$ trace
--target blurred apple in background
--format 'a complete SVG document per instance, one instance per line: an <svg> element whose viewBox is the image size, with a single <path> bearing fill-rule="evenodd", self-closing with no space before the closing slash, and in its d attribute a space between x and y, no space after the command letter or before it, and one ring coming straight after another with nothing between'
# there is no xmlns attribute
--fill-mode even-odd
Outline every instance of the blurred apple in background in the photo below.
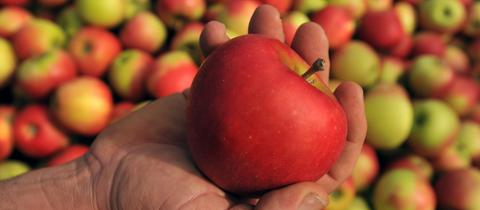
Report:
<svg viewBox="0 0 480 210"><path fill-rule="evenodd" d="M328 0L293 0L294 4L293 2L294 11L295 10L302 12L306 14L320 10L328 4Z"/></svg>
<svg viewBox="0 0 480 210"><path fill-rule="evenodd" d="M1 60L0 65L0 88L4 87L10 80L15 71L17 59L14 52L13 48L10 43L6 40L0 37L0 56Z"/></svg>
<svg viewBox="0 0 480 210"><path fill-rule="evenodd" d="M114 105L111 116L110 123L113 123L119 120L130 113L135 109L136 105L131 102L121 102Z"/></svg>
<svg viewBox="0 0 480 210"><path fill-rule="evenodd" d="M3 37L7 38L11 36L21 29L25 24L29 22L32 18L31 14L26 10L22 8L18 7L5 7L0 9L0 37Z"/></svg>
<svg viewBox="0 0 480 210"><path fill-rule="evenodd" d="M391 8L393 3L393 0L366 0L367 4L367 11L383 11L387 10Z"/></svg>
<svg viewBox="0 0 480 210"><path fill-rule="evenodd" d="M196 21L200 19L204 15L206 8L206 4L205 0L157 0L156 9L157 14L168 27L175 29L179 29L189 21Z"/></svg>
<svg viewBox="0 0 480 210"><path fill-rule="evenodd" d="M389 165L389 169L404 169L409 170L413 172L419 177L423 179L428 182L432 177L434 173L434 171L433 167L429 162L429 161L420 156L414 154L410 154L392 161L393 162Z"/></svg>
<svg viewBox="0 0 480 210"><path fill-rule="evenodd" d="M367 5L367 0L330 0L328 4L333 5L345 7L354 18L357 19L363 16L366 11Z"/></svg>
<svg viewBox="0 0 480 210"><path fill-rule="evenodd" d="M480 63L480 38L477 38L468 45L467 52L474 63Z"/></svg>
<svg viewBox="0 0 480 210"><path fill-rule="evenodd" d="M15 160L8 160L6 161L0 162L0 181L10 179L23 174L29 171L30 171L30 167L26 164L23 162Z"/></svg>
<svg viewBox="0 0 480 210"><path fill-rule="evenodd" d="M48 161L47 166L55 166L63 164L65 164L78 158L82 156L86 153L88 152L89 148L88 146L82 145L71 145L61 151L53 157Z"/></svg>
<svg viewBox="0 0 480 210"><path fill-rule="evenodd" d="M0 108L0 161L4 160L10 156L13 150L14 144L13 124L13 120L15 113L15 108L11 106L1 105Z"/></svg>
<svg viewBox="0 0 480 210"><path fill-rule="evenodd" d="M203 23L193 22L186 25L172 38L170 48L173 51L181 50L187 52L198 65L200 65L204 59L204 57L199 44L200 35L204 27Z"/></svg>
<svg viewBox="0 0 480 210"><path fill-rule="evenodd" d="M470 72L470 61L465 51L459 47L454 45L448 45L442 57L449 66L455 71L459 73L468 73L469 70Z"/></svg>
<svg viewBox="0 0 480 210"><path fill-rule="evenodd" d="M439 58L435 56L429 55L425 55L416 57L410 67L408 75L408 80L409 86L414 94L421 97L437 97L443 94L446 89L451 85L453 81L455 76L453 70Z"/></svg>
<svg viewBox="0 0 480 210"><path fill-rule="evenodd" d="M436 182L435 185L435 190L438 197L438 204L440 208L447 209L471 210L480 208L480 172L478 169L469 168L465 169L456 170L442 174Z"/></svg>
<svg viewBox="0 0 480 210"><path fill-rule="evenodd" d="M148 12L140 12L140 13L131 18L123 27L120 34L120 38L125 47L129 48L133 48L143 50L147 52L152 53L159 50L163 45L165 41L167 36L167 32L165 27L161 20L156 16L152 13Z"/></svg>
<svg viewBox="0 0 480 210"><path fill-rule="evenodd" d="M357 160L356 164L352 172L352 178L356 191L362 191L371 185L380 171L380 166L377 155L375 151L372 147L367 144L364 144L361 151L360 155Z"/></svg>
<svg viewBox="0 0 480 210"><path fill-rule="evenodd" d="M43 5L41 6L50 7L57 7L62 6L66 4L72 0L37 0L39 4Z"/></svg>
<svg viewBox="0 0 480 210"><path fill-rule="evenodd" d="M467 22L465 27L463 31L466 35L473 37L479 37L480 35L480 23L479 25L480 19L480 2L476 1L469 9L468 13Z"/></svg>
<svg viewBox="0 0 480 210"><path fill-rule="evenodd" d="M415 8L410 4L405 2L396 2L394 6L394 9L397 15L398 16L403 27L403 31L407 33L407 34L411 34L415 31L417 23L417 20Z"/></svg>
<svg viewBox="0 0 480 210"><path fill-rule="evenodd" d="M63 29L69 40L85 25L84 21L82 20L77 11L74 7L67 7L60 12L56 19L56 21L62 29Z"/></svg>
<svg viewBox="0 0 480 210"><path fill-rule="evenodd" d="M150 0L126 0L125 11L125 17L127 20L130 19L139 13L146 11L148 11L151 9L152 5Z"/></svg>
<svg viewBox="0 0 480 210"><path fill-rule="evenodd" d="M86 22L92 25L100 27L108 28L112 28L117 26L124 20L125 16L126 5L124 0L100 0L102 1L94 0L75 0L75 5L78 12L80 16Z"/></svg>
<svg viewBox="0 0 480 210"><path fill-rule="evenodd" d="M461 116L465 116L470 113L478 101L480 94L480 86L474 80L466 76L456 75L452 83L444 92L441 97L449 106Z"/></svg>
<svg viewBox="0 0 480 210"><path fill-rule="evenodd" d="M31 1L29 0L0 0L0 5L15 6L23 6L29 3Z"/></svg>
<svg viewBox="0 0 480 210"><path fill-rule="evenodd" d="M439 57L443 56L446 50L446 47L445 42L441 36L439 34L431 32L420 32L415 36L414 40L413 55L417 56L422 55L435 55Z"/></svg>
<svg viewBox="0 0 480 210"><path fill-rule="evenodd" d="M354 198L354 199L350 204L345 210L369 210L371 209L368 204L367 201L362 197L358 196Z"/></svg>
<svg viewBox="0 0 480 210"><path fill-rule="evenodd" d="M248 30L248 25L251 18L256 8L260 5L257 1L251 0L244 0L240 1L236 0L228 0L222 4L215 4L209 7L207 17L207 19L212 20L216 20L221 22L226 25L228 35L231 37L247 34Z"/></svg>
<svg viewBox="0 0 480 210"><path fill-rule="evenodd" d="M381 73L379 78L379 82L384 83L394 84L403 76L406 71L406 65L404 61L400 59L395 57L391 57L387 56L388 57L383 57L381 61Z"/></svg>
<svg viewBox="0 0 480 210"><path fill-rule="evenodd" d="M298 28L303 24L310 21L308 17L303 13L296 11L290 13L282 18L283 28L285 35L285 37L286 43L290 45L292 42L295 34Z"/></svg>
<svg viewBox="0 0 480 210"><path fill-rule="evenodd" d="M268 4L273 6L282 14L284 14L291 8L293 0L259 0L264 4Z"/></svg>
<svg viewBox="0 0 480 210"><path fill-rule="evenodd" d="M458 31L464 22L466 18L466 13L464 5L458 0L422 0L419 5L419 20L422 27L426 29L435 31L443 33L452 33Z"/></svg>
<svg viewBox="0 0 480 210"><path fill-rule="evenodd" d="M356 193L354 184L351 178L349 178L340 185L338 189L337 189L329 195L329 203L325 210L343 210L347 208L353 201L355 197Z"/></svg>
<svg viewBox="0 0 480 210"><path fill-rule="evenodd" d="M413 48L414 43L413 39L411 35L405 34L402 38L400 42L395 46L387 50L387 52L389 55L403 59L404 59L410 55Z"/></svg>
<svg viewBox="0 0 480 210"><path fill-rule="evenodd" d="M350 41L352 37L355 30L355 23L353 18L347 9L343 7L337 6L328 6L313 14L312 21L317 23L322 26L326 34L329 41L329 47L332 49L336 49L344 45Z"/></svg>
<svg viewBox="0 0 480 210"><path fill-rule="evenodd" d="M405 33L400 19L395 11L393 9L389 10L375 12L368 12L362 17L359 28L359 32L361 39L372 45L372 46L381 50L386 50L394 47L400 43Z"/></svg>

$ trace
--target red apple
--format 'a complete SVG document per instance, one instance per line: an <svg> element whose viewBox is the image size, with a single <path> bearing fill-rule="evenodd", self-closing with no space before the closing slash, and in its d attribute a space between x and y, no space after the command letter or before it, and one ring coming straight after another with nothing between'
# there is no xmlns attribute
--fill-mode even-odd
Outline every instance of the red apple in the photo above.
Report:
<svg viewBox="0 0 480 210"><path fill-rule="evenodd" d="M443 58L450 67L454 70L459 73L467 73L470 69L470 62L468 56L464 50L457 46L453 45L449 45L446 49L443 55Z"/></svg>
<svg viewBox="0 0 480 210"><path fill-rule="evenodd" d="M471 112L478 101L480 96L480 87L476 81L471 78L465 77L467 76L457 75L453 80L452 84L443 92L441 98L461 116L465 116Z"/></svg>
<svg viewBox="0 0 480 210"><path fill-rule="evenodd" d="M415 58L412 62L409 69L408 77L409 84L413 93L417 96L424 97L435 97L437 98L444 94L446 89L450 87L453 82L455 75L453 70L442 60L436 56L430 55L423 55Z"/></svg>
<svg viewBox="0 0 480 210"><path fill-rule="evenodd" d="M445 54L446 47L445 43L442 37L438 34L431 32L423 32L416 35L414 40L414 44L413 53L415 56L422 55L435 55L441 57Z"/></svg>
<svg viewBox="0 0 480 210"><path fill-rule="evenodd" d="M439 206L443 209L470 210L477 209L480 207L480 172L478 169L469 168L465 169L456 170L442 174L435 184L435 190L438 197L438 202Z"/></svg>
<svg viewBox="0 0 480 210"><path fill-rule="evenodd" d="M361 191L367 188L371 184L372 184L374 180L378 174L380 169L379 161L374 149L370 146L368 144L364 144L362 150L355 166L352 173L353 182L355 187L357 191Z"/></svg>
<svg viewBox="0 0 480 210"><path fill-rule="evenodd" d="M19 7L15 7L11 6L12 7L5 7L0 10L0 37L4 37L7 38L14 34L19 30L32 19L31 15L28 11L24 9Z"/></svg>
<svg viewBox="0 0 480 210"><path fill-rule="evenodd" d="M55 50L48 52L24 61L20 66L16 74L16 79L20 89L27 95L33 98L44 98L61 84L74 78L77 72L74 60L69 54L62 50Z"/></svg>
<svg viewBox="0 0 480 210"><path fill-rule="evenodd" d="M338 6L328 6L323 9L317 12L313 15L312 20L322 26L328 38L329 42L329 47L335 49L340 47L344 45L351 40L355 29L355 24L354 19L346 8Z"/></svg>
<svg viewBox="0 0 480 210"><path fill-rule="evenodd" d="M187 109L188 117L188 142L193 158L203 173L221 188L237 194L254 194L301 181L315 181L327 172L339 156L345 142L347 125L345 113L327 86L314 71L322 68L324 62L317 61L309 71L307 63L285 44L261 35L246 35L231 40L218 48L206 59L194 81L191 89L190 102Z"/></svg>
<svg viewBox="0 0 480 210"><path fill-rule="evenodd" d="M15 118L14 127L14 134L17 147L22 153L31 157L38 158L49 156L64 148L69 144L69 140L67 136L53 124L47 108L41 105L29 105L18 113Z"/></svg>
<svg viewBox="0 0 480 210"><path fill-rule="evenodd" d="M136 105L130 102L121 102L119 103L114 105L113 110L111 116L110 123L112 123L117 121L127 115L134 110Z"/></svg>
<svg viewBox="0 0 480 210"><path fill-rule="evenodd" d="M412 171L420 177L426 180L426 181L430 180L434 173L432 165L425 159L420 156L413 154L411 154L393 161L388 168L393 169L407 169Z"/></svg>
<svg viewBox="0 0 480 210"><path fill-rule="evenodd" d="M65 83L58 88L52 102L52 111L59 122L65 127L76 133L83 135L90 136L97 134L106 127L110 119L111 113L113 107L112 100L112 96L111 92L106 84L100 80L94 77L80 77Z"/></svg>
<svg viewBox="0 0 480 210"><path fill-rule="evenodd" d="M403 27L397 14L393 9L383 11L375 12L368 12L362 17L361 22L359 28L360 37L367 42L373 46L380 49L388 49L394 47L400 43L405 33Z"/></svg>
<svg viewBox="0 0 480 210"><path fill-rule="evenodd" d="M82 145L71 145L61 151L53 157L51 158L47 164L47 166L55 166L64 164L76 159L82 156L86 153L88 152L89 148L88 146Z"/></svg>
<svg viewBox="0 0 480 210"><path fill-rule="evenodd" d="M14 141L13 130L13 120L15 112L14 108L10 106L1 105L0 108L0 161L1 161L9 157L13 150Z"/></svg>
<svg viewBox="0 0 480 210"><path fill-rule="evenodd" d="M199 20L204 14L206 9L206 5L205 0L158 0L156 6L156 10L158 15L167 26L177 29L181 28L187 22Z"/></svg>
<svg viewBox="0 0 480 210"><path fill-rule="evenodd" d="M207 20L216 20L224 23L227 29L227 34L231 37L235 37L239 35L243 35L248 33L248 28L250 20L255 10L260 4L257 0L244 0L240 1L236 0L226 0L226 3L216 4L210 6L207 12L206 17Z"/></svg>
<svg viewBox="0 0 480 210"><path fill-rule="evenodd" d="M327 210L345 210L353 201L355 199L356 191L355 187L354 182L351 177L345 181L334 191L329 195L329 201L328 206L324 209Z"/></svg>
<svg viewBox="0 0 480 210"><path fill-rule="evenodd" d="M478 38L476 39L470 43L467 49L467 51L469 55L471 60L472 60L476 63L480 63L480 38Z"/></svg>
<svg viewBox="0 0 480 210"><path fill-rule="evenodd" d="M199 41L200 35L203 30L204 26L202 23L197 22L193 22L186 25L179 31L175 34L171 41L170 50L182 50L188 52L195 62L200 65L204 58L204 57L200 48Z"/></svg>
<svg viewBox="0 0 480 210"><path fill-rule="evenodd" d="M292 0L260 0L262 3L271 5L275 7L281 14L286 14L292 5Z"/></svg>
<svg viewBox="0 0 480 210"><path fill-rule="evenodd" d="M121 51L121 45L118 39L110 32L104 29L92 27L85 27L78 32L71 40L69 44L69 51L74 58L78 66L81 73L90 76L100 77L105 73L113 60Z"/></svg>
<svg viewBox="0 0 480 210"><path fill-rule="evenodd" d="M161 20L152 13L150 12L140 12L127 22L123 27L120 34L120 38L125 47L138 49L146 51L151 53L156 51L160 49L164 43L167 37L167 32L165 27Z"/></svg>
<svg viewBox="0 0 480 210"><path fill-rule="evenodd" d="M13 6L24 6L28 4L29 2L30 4L30 0L0 0L0 5Z"/></svg>
<svg viewBox="0 0 480 210"><path fill-rule="evenodd" d="M303 13L297 11L293 11L287 15L282 18L282 20L283 30L285 34L285 39L286 43L290 45L292 42L295 34L298 28L303 24L307 22L309 22L309 18Z"/></svg>
<svg viewBox="0 0 480 210"><path fill-rule="evenodd" d="M405 34L401 40L397 45L393 47L388 50L390 55L401 58L405 58L410 55L411 51L412 51L414 43L413 42L413 37L412 39L411 35Z"/></svg>
<svg viewBox="0 0 480 210"><path fill-rule="evenodd" d="M154 96L158 98L169 95L174 93L181 92L190 87L195 76L198 68L190 56L186 52L180 51L171 51L162 55L156 59L152 67L151 73L148 77L147 83L149 92Z"/></svg>
<svg viewBox="0 0 480 210"><path fill-rule="evenodd" d="M366 0L367 4L367 11L384 11L389 9L392 8L393 0Z"/></svg>

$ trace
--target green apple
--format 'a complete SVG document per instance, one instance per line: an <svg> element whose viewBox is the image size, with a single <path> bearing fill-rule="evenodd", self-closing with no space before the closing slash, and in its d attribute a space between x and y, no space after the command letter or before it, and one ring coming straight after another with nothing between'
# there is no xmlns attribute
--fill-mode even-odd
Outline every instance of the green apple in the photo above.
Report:
<svg viewBox="0 0 480 210"><path fill-rule="evenodd" d="M125 47L139 49L148 52L152 53L159 50L165 42L167 37L167 31L165 26L161 20L157 16L150 12L145 11L139 13L130 19L122 28L120 34L120 38Z"/></svg>
<svg viewBox="0 0 480 210"><path fill-rule="evenodd" d="M406 70L406 64L401 59L394 57L383 57L382 60L381 74L379 78L379 82L384 83L395 84L404 74Z"/></svg>
<svg viewBox="0 0 480 210"><path fill-rule="evenodd" d="M447 47L443 56L443 60L455 71L461 73L466 73L469 71L470 67L470 61L466 52L466 51L459 47L451 44L452 45L447 46Z"/></svg>
<svg viewBox="0 0 480 210"><path fill-rule="evenodd" d="M476 159L480 158L480 125L475 122L471 121L464 121L462 124L460 132L458 136L457 137L458 141L463 145L470 155L471 158Z"/></svg>
<svg viewBox="0 0 480 210"><path fill-rule="evenodd" d="M480 2L476 1L470 8L469 11L466 25L463 30L466 35L473 37L479 37L480 35Z"/></svg>
<svg viewBox="0 0 480 210"><path fill-rule="evenodd" d="M167 26L176 30L180 29L182 27L189 22L196 21L200 20L204 15L206 8L206 4L205 0L156 0L156 13L160 18Z"/></svg>
<svg viewBox="0 0 480 210"><path fill-rule="evenodd" d="M287 44L291 44L293 40L295 34L298 28L303 24L310 21L308 17L304 13L297 11L293 11L282 18L283 28L283 30L285 34L285 39Z"/></svg>
<svg viewBox="0 0 480 210"><path fill-rule="evenodd" d="M418 155L414 154L410 154L405 156L404 156L395 160L390 164L389 169L405 169L413 171L418 176L428 181L432 178L434 171L433 167L428 160Z"/></svg>
<svg viewBox="0 0 480 210"><path fill-rule="evenodd" d="M367 4L367 11L384 11L390 9L392 6L393 0L366 0Z"/></svg>
<svg viewBox="0 0 480 210"><path fill-rule="evenodd" d="M150 0L126 0L125 16L128 20L129 19L133 17L137 14L143 11L149 11L147 10L151 9L151 4Z"/></svg>
<svg viewBox="0 0 480 210"><path fill-rule="evenodd" d="M1 162L0 165L0 181L5 180L18 176L27 172L30 171L30 167L26 164L22 162L14 160L6 160L8 161Z"/></svg>
<svg viewBox="0 0 480 210"><path fill-rule="evenodd" d="M367 87L373 85L377 80L380 74L380 59L376 52L367 44L363 42L359 41L351 41L340 48L333 54L332 63L332 73L335 78L342 80L352 81L356 82L363 87Z"/></svg>
<svg viewBox="0 0 480 210"><path fill-rule="evenodd" d="M0 37L0 56L1 60L0 65L0 88L1 88L6 85L6 84L14 73L14 72L16 65L16 60L17 60L13 49L10 43L6 40Z"/></svg>
<svg viewBox="0 0 480 210"><path fill-rule="evenodd" d="M363 16L363 15L366 11L367 5L367 1L365 0L330 0L329 3L330 5L345 6L349 11L355 19L357 19Z"/></svg>
<svg viewBox="0 0 480 210"><path fill-rule="evenodd" d="M398 16L405 32L409 34L413 34L414 30L415 32L417 18L415 9L411 4L404 2L398 2L394 4L394 9Z"/></svg>
<svg viewBox="0 0 480 210"><path fill-rule="evenodd" d="M428 30L432 30L440 32L455 32L459 30L465 21L466 17L466 10L463 4L458 0L423 0L420 4L418 9L419 13L419 20L422 27Z"/></svg>
<svg viewBox="0 0 480 210"><path fill-rule="evenodd" d="M203 31L204 25L201 23L193 22L186 25L179 31L174 36L171 41L170 50L180 50L188 52L194 61L199 65L201 64L204 59L203 53L200 48L199 40L201 32Z"/></svg>
<svg viewBox="0 0 480 210"><path fill-rule="evenodd" d="M449 84L453 81L454 77L454 73L452 69L443 61L439 58L435 56L431 55L425 55L416 57L411 65L409 70L408 81L411 89L415 95L422 97L436 96L440 95Z"/></svg>
<svg viewBox="0 0 480 210"><path fill-rule="evenodd" d="M406 91L401 86L393 84L380 84L368 92L365 99L365 111L367 119L368 128L367 133L367 142L375 148L388 150L397 148L405 142L411 131L414 117L412 105Z"/></svg>
<svg viewBox="0 0 480 210"><path fill-rule="evenodd" d="M248 26L251 18L256 8L260 5L257 1L251 0L244 0L240 1L228 1L224 3L211 5L208 9L207 14L208 19L220 21L220 22L224 23L231 37L247 34L248 32Z"/></svg>
<svg viewBox="0 0 480 210"><path fill-rule="evenodd" d="M432 157L437 155L453 141L459 130L460 124L458 117L454 111L445 103L437 100L430 99L414 102L414 113L415 119L412 131L408 141L410 145L417 153L426 157Z"/></svg>
<svg viewBox="0 0 480 210"><path fill-rule="evenodd" d="M112 28L118 25L123 21L125 17L125 13L126 5L124 0L100 0L102 1L94 0L76 0L75 3L77 9L80 15L84 21L92 25L108 28Z"/></svg>
<svg viewBox="0 0 480 210"><path fill-rule="evenodd" d="M320 10L326 6L328 0L294 0L294 9L298 11L302 12L306 14Z"/></svg>
<svg viewBox="0 0 480 210"><path fill-rule="evenodd" d="M366 200L362 197L357 196L352 202L345 210L371 210L371 209L368 204Z"/></svg>
<svg viewBox="0 0 480 210"><path fill-rule="evenodd" d="M356 193L354 183L353 185L353 180L350 178L343 182L338 189L337 189L329 195L329 203L325 210L343 210L349 206L353 201L355 197Z"/></svg>
<svg viewBox="0 0 480 210"><path fill-rule="evenodd" d="M470 152L468 148L468 142L465 142L466 138L460 138L457 136L452 144L449 145L431 160L432 163L436 170L437 171L448 171L460 169L469 167L471 164L471 156ZM462 132L463 128L459 131Z"/></svg>
<svg viewBox="0 0 480 210"><path fill-rule="evenodd" d="M74 36L84 25L85 24L75 8L76 7L67 7L61 11L57 17L56 21L64 31L66 35L70 38Z"/></svg>

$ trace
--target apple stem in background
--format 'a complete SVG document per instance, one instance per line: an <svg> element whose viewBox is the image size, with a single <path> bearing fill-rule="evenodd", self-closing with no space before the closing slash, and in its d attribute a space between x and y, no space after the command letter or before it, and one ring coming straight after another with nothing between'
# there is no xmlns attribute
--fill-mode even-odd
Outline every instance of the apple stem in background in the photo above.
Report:
<svg viewBox="0 0 480 210"><path fill-rule="evenodd" d="M312 65L302 76L305 79L309 78L310 76L319 71L323 71L324 69L325 64L325 60L324 60L320 58L316 60L315 61Z"/></svg>

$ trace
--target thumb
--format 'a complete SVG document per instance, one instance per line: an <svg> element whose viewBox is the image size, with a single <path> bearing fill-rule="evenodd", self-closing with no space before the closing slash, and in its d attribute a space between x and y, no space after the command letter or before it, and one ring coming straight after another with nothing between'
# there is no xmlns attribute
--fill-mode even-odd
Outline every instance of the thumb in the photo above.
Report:
<svg viewBox="0 0 480 210"><path fill-rule="evenodd" d="M277 190L272 191L262 196L259 201L255 209L258 210L276 210L280 209L291 210L322 210L327 206L328 202L328 195L321 186L313 182L304 182L285 187Z"/></svg>

